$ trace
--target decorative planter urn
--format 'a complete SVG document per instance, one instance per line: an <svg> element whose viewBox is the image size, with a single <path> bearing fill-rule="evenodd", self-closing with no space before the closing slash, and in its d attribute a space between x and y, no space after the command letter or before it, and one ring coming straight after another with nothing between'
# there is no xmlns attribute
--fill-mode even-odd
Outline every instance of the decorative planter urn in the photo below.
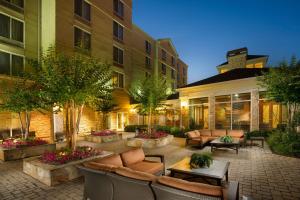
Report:
<svg viewBox="0 0 300 200"><path fill-rule="evenodd" d="M15 148L8 149L0 147L0 160L4 161L8 161L21 159L29 157L42 155L45 151L55 151L56 149L56 144L42 144L44 145L29 146L25 147Z"/></svg>
<svg viewBox="0 0 300 200"><path fill-rule="evenodd" d="M70 180L80 177L81 175L76 165L80 164L84 162L98 158L102 158L110 155L114 153L111 153L113 152L103 151L100 155L94 156L80 160L73 161L65 164L57 165L46 164L40 161L40 157L36 157L28 158L23 160L23 172L27 174L45 184L49 186L52 186L57 185Z"/></svg>

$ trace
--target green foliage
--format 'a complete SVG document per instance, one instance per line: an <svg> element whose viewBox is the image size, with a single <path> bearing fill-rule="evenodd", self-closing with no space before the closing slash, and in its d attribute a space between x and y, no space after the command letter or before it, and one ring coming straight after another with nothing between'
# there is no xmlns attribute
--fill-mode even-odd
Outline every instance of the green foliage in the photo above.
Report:
<svg viewBox="0 0 300 200"><path fill-rule="evenodd" d="M191 168L195 168L210 167L210 166L213 162L213 159L211 153L204 153L198 154L200 153L196 153L192 154L190 162L190 166Z"/></svg>
<svg viewBox="0 0 300 200"><path fill-rule="evenodd" d="M277 153L278 154L290 156L295 156L300 157L300 136L298 133L292 132L282 132L278 130L272 133L267 140L268 143L273 152Z"/></svg>
<svg viewBox="0 0 300 200"><path fill-rule="evenodd" d="M233 141L233 140L232 136L227 135L225 136L220 137L220 141L226 143L232 143Z"/></svg>
<svg viewBox="0 0 300 200"><path fill-rule="evenodd" d="M146 129L147 127L147 125L127 125L126 127L125 125L124 131L127 132L135 132L137 128L138 129Z"/></svg>

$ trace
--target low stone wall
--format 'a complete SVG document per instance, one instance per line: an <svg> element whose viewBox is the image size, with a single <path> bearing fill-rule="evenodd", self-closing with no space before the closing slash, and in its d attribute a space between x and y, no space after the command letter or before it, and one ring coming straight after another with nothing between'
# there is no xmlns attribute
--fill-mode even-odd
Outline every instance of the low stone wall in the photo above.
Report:
<svg viewBox="0 0 300 200"><path fill-rule="evenodd" d="M104 143L109 142L116 141L120 139L120 136L117 134L114 135L102 136L89 135L85 136L85 140L91 142L100 143Z"/></svg>
<svg viewBox="0 0 300 200"><path fill-rule="evenodd" d="M152 148L161 147L169 144L173 141L174 137L173 135L168 135L168 136L157 139L151 139L135 138L131 138L127 140L127 146L134 147Z"/></svg>
<svg viewBox="0 0 300 200"><path fill-rule="evenodd" d="M105 151L100 155L80 160L75 161L61 165L53 165L42 163L39 159L39 157L28 158L23 160L23 172L29 175L43 183L49 186L53 186L76 178L80 177L81 175L78 168L75 166L77 165L87 161L108 156L114 153L106 151Z"/></svg>
<svg viewBox="0 0 300 200"><path fill-rule="evenodd" d="M46 144L42 145L33 146L18 148L8 149L0 148L0 160L6 161L15 160L21 159L29 157L42 155L45 151L55 151L56 149L56 144Z"/></svg>

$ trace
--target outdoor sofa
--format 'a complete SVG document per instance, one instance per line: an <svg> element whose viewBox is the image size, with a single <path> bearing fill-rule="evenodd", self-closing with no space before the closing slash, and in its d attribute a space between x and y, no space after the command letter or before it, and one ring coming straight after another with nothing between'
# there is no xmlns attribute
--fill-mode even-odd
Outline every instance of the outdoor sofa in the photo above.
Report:
<svg viewBox="0 0 300 200"><path fill-rule="evenodd" d="M196 130L190 131L186 133L185 134L187 138L186 142L187 146L189 144L199 145L202 147L209 142L217 138L228 135L238 139L240 140L240 144L243 144L244 142L244 130L231 130L221 129L218 129L214 130Z"/></svg>
<svg viewBox="0 0 300 200"><path fill-rule="evenodd" d="M210 200L221 199L235 200L239 198L238 189L239 186L237 182L231 182L225 187L209 185L201 183L190 182L172 177L162 176L156 176L152 174L144 172L133 170L127 167L113 165L117 163L108 164L108 160L105 161L106 164L101 163L98 161L87 162L78 166L85 179L84 188L84 199L97 200L97 199L106 200L193 200L206 199Z"/></svg>

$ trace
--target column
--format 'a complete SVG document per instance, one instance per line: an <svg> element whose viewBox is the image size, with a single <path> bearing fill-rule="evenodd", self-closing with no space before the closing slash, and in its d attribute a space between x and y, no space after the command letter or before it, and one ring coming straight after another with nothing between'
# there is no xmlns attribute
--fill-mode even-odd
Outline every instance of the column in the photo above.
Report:
<svg viewBox="0 0 300 200"><path fill-rule="evenodd" d="M214 130L215 128L215 96L209 96L208 100L209 106L209 128L210 130Z"/></svg>
<svg viewBox="0 0 300 200"><path fill-rule="evenodd" d="M259 92L258 90L254 90L252 91L251 92L251 116L250 131L259 130Z"/></svg>

